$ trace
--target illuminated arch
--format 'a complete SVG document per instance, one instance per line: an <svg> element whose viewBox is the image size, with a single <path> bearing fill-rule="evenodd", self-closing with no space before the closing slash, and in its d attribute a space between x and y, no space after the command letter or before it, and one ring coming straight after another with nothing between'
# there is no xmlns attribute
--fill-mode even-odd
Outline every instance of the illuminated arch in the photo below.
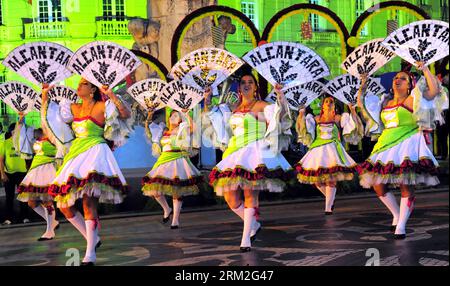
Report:
<svg viewBox="0 0 450 286"><path fill-rule="evenodd" d="M296 14L310 13L319 15L323 17L334 26L341 40L341 56L343 61L347 56L347 48L348 50L347 42L349 35L348 31L342 21L334 12L327 8L319 5L313 4L296 4L282 10L273 16L265 28L261 40L264 41L270 42L274 32L278 25L287 18Z"/></svg>
<svg viewBox="0 0 450 286"><path fill-rule="evenodd" d="M354 24L350 33L350 39L356 39L352 41L355 45L357 45L359 37L363 28L372 17L384 11L395 10L401 10L408 13L413 15L419 19L417 20L432 19L424 10L417 6L407 2L399 1L388 1L376 4L369 8L362 14L358 17ZM356 47L349 46L351 50Z"/></svg>
<svg viewBox="0 0 450 286"><path fill-rule="evenodd" d="M259 32L254 24L246 15L239 11L235 9L229 7L213 5L214 6L209 6L198 9L193 12L185 17L177 27L173 35L171 46L171 62L173 66L181 57L181 44L188 29L192 26L194 22L209 16L222 15L227 16L242 23L244 27L250 35L252 42L253 47L256 47L260 40L260 36Z"/></svg>

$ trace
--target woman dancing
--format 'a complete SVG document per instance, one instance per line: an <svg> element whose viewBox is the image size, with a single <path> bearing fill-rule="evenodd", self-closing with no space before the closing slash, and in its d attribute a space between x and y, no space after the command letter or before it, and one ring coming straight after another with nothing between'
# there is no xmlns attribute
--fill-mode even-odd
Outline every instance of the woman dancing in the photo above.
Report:
<svg viewBox="0 0 450 286"><path fill-rule="evenodd" d="M373 187L379 199L383 202L393 215L391 230L395 230L394 239L402 239L406 238L406 225L414 206L415 199L413 186L421 184L430 186L439 184L437 173L438 164L432 153L428 147L418 123L416 114L421 113L421 107L414 104L415 100L412 95L418 91L414 84L413 76L407 72L398 72L392 82L391 96L381 100L377 112L367 110L362 98L366 88L366 75L362 76L362 84L358 96L358 104L364 112L364 116L370 126L374 126L373 130L380 129L382 132L369 158L357 168L360 175L360 184L367 189ZM424 99L429 101L434 99L440 92L436 81L429 69L421 62L417 64L417 68L423 72L428 88L425 92L421 93ZM401 193L400 208L397 202L395 196L385 187L389 184L399 186ZM374 120L373 114L379 114L381 122Z"/></svg>
<svg viewBox="0 0 450 286"><path fill-rule="evenodd" d="M117 204L121 203L127 190L127 185L110 148L107 143L107 139L114 141L115 145L123 144L125 136L130 132L130 123L123 120L130 118L130 112L127 106L111 90L104 87L100 89L85 79L81 79L76 93L82 100L81 104L76 103L72 104L63 103L59 105L48 100L48 87L44 87L42 93L42 121L49 135L57 137L59 130L63 129L65 124L70 124L75 136L61 166L58 171L49 191L55 198L57 205L65 216L80 232L87 240L86 253L81 265L94 265L96 258L96 249L100 244L100 239L98 235L98 227L99 223L97 211L98 202ZM84 221L82 216L76 209L74 205L77 199L83 199ZM101 92L110 98L104 103L101 99Z"/></svg>
<svg viewBox="0 0 450 286"><path fill-rule="evenodd" d="M153 110L150 110L145 124L146 130L146 134L150 140L154 142L152 147L153 155L158 158L151 171L146 174L142 181L143 186L142 190L145 195L154 197L164 210L163 223L167 223L170 219L170 215L173 211L173 216L171 225L171 229L179 229L179 220L183 197L191 195L195 195L199 193L198 184L204 180L199 170L190 162L189 153L191 146L190 140L192 131L192 124L189 115L174 110L170 113L169 122L169 128L164 131L160 139L156 134L154 136L149 128L153 115ZM172 196L173 200L173 210L170 208L166 200L165 195ZM159 125L156 125L161 128L165 128Z"/></svg>
<svg viewBox="0 0 450 286"><path fill-rule="evenodd" d="M15 140L19 145L20 155L26 159L31 159L32 154L35 154L27 174L16 190L18 194L17 199L22 202L26 202L30 208L31 208L45 220L47 225L45 233L37 241L53 240L55 236L55 229L59 228L59 223L55 217L55 210L53 206L53 198L49 193L49 188L56 174L55 163L56 147L49 140L45 133L41 128L35 129L25 126L23 114L19 112L19 119L14 135L20 137ZM33 138L30 137L32 132Z"/></svg>
<svg viewBox="0 0 450 286"><path fill-rule="evenodd" d="M299 142L309 147L309 151L305 155L295 166L296 171L299 182L309 184L314 184L325 197L325 215L332 215L334 207L334 201L336 193L336 182L343 181L352 180L357 166L355 162L346 152L341 141L340 129L342 129L342 134L346 142L357 145L363 136L363 129L361 121L356 113L354 106L348 105L352 115L345 113L341 115L336 114L335 99L330 95L325 95L322 101L320 114L314 117L312 114L308 114L305 119L305 108L301 109L297 119L296 128Z"/></svg>
<svg viewBox="0 0 450 286"><path fill-rule="evenodd" d="M250 72L241 76L239 83L239 91L240 103L232 114L225 115L217 109L208 113L208 104L204 104L206 115L212 122L216 135L223 133L231 128L232 136L229 140L221 161L214 167L209 177L210 182L218 196L223 196L231 209L244 221L244 225L240 249L243 252L251 251L251 242L255 239L257 232L262 228L257 220L259 204L259 192L265 190L272 192L282 192L289 172L292 168L281 154L281 149L278 138L281 134L288 134L291 123L286 106L286 101L279 85L275 87L278 99L275 104L270 104L260 99L256 78ZM210 90L205 93L205 103L209 103ZM221 111L225 110L222 105Z"/></svg>

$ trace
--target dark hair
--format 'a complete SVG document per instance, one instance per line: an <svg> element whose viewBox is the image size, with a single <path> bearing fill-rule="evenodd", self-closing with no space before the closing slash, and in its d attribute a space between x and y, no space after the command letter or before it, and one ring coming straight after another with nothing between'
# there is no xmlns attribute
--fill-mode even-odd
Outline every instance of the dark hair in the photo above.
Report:
<svg viewBox="0 0 450 286"><path fill-rule="evenodd" d="M93 94L93 99L96 101L102 101L102 96L101 92L99 88L93 84L89 82L91 86L95 88L95 90Z"/></svg>
<svg viewBox="0 0 450 286"><path fill-rule="evenodd" d="M41 137L45 134L43 134L43 130L42 128L38 128L34 130L34 134L35 138L36 136Z"/></svg>

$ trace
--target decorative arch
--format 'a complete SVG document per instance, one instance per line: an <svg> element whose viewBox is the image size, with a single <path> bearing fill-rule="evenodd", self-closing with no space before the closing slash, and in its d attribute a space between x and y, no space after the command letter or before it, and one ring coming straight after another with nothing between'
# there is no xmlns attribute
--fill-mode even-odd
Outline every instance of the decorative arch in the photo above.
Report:
<svg viewBox="0 0 450 286"><path fill-rule="evenodd" d="M149 54L136 50L130 50L138 57L139 57L141 61L149 65L152 69L156 71L159 77L164 80L167 81L168 70L167 69L158 59Z"/></svg>
<svg viewBox="0 0 450 286"><path fill-rule="evenodd" d="M327 8L319 5L313 4L296 4L282 10L273 16L265 28L262 35L262 41L270 42L271 39L276 28L280 25L282 21L291 16L302 13L308 13L317 14L323 17L334 26L341 40L341 49L342 47L341 56L343 61L347 57L348 51L347 41L349 37L349 34L347 29L342 21L334 12Z"/></svg>
<svg viewBox="0 0 450 286"><path fill-rule="evenodd" d="M252 42L253 46L256 47L260 40L260 36L259 32L254 24L246 15L239 11L230 7L213 5L211 6L203 7L194 11L190 14L185 17L180 23L174 32L171 44L171 62L173 66L181 57L181 44L188 29L192 26L194 22L198 20L209 16L220 15L230 16L229 17L242 23L244 27L250 35Z"/></svg>
<svg viewBox="0 0 450 286"><path fill-rule="evenodd" d="M384 11L391 10L401 10L416 16L419 20L432 19L424 10L417 6L413 4L407 2L399 1L388 1L376 4L369 8L362 14L358 17L354 24L350 33L350 38L348 39L349 51L352 51L357 45L359 36L362 30L369 20L374 16Z"/></svg>

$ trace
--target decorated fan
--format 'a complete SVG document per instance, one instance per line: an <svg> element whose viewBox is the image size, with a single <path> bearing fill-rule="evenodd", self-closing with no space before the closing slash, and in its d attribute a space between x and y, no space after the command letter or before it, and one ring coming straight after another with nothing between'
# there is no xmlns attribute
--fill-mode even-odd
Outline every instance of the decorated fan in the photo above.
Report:
<svg viewBox="0 0 450 286"><path fill-rule="evenodd" d="M162 91L167 84L166 82L159 79L146 79L135 83L131 87L126 90L146 111L150 108L155 109L153 110L158 110L164 107L166 105L160 100Z"/></svg>
<svg viewBox="0 0 450 286"><path fill-rule="evenodd" d="M31 87L23 83L15 81L11 81L0 85L0 99L6 104L12 108L17 113L21 112L25 114L32 111L35 101L38 96L37 92Z"/></svg>
<svg viewBox="0 0 450 286"><path fill-rule="evenodd" d="M328 67L322 58L312 50L298 43L282 42L274 42L262 45L250 51L243 57L245 61L255 69L269 82L273 85L281 84L285 87L290 87L313 81L317 79L322 78L330 74Z"/></svg>
<svg viewBox="0 0 450 286"><path fill-rule="evenodd" d="M287 89L283 89L283 91L291 109L296 110L307 107L311 102L320 96L325 85L318 81L314 81L299 86L295 86ZM271 102L275 102L278 98L274 92L271 92L268 97L267 101Z"/></svg>
<svg viewBox="0 0 450 286"><path fill-rule="evenodd" d="M98 87L105 86L112 88L118 84L122 80L141 65L141 61L129 50L115 43L99 41L95 41L85 45L78 49L71 59L67 67Z"/></svg>
<svg viewBox="0 0 450 286"><path fill-rule="evenodd" d="M449 23L437 20L423 20L411 23L396 30L386 37L382 44L387 48L392 51L405 60L414 65L418 61L424 62L426 66L449 55Z"/></svg>
<svg viewBox="0 0 450 286"><path fill-rule="evenodd" d="M50 101L53 101L59 104L62 101L69 101L73 103L77 103L79 100L79 98L75 89L66 86L58 85L54 85L48 92L48 96ZM39 111L41 110L42 102L41 95L39 95L36 99L34 106L35 111Z"/></svg>
<svg viewBox="0 0 450 286"><path fill-rule="evenodd" d="M16 72L23 77L37 85L45 83L51 84L61 81L71 76L72 72L66 67L73 54L70 50L58 44L47 42L34 42L19 46L9 53L2 63L2 64Z"/></svg>
<svg viewBox="0 0 450 286"><path fill-rule="evenodd" d="M328 82L325 86L325 90L330 94L341 101L345 104L350 104L355 105L357 102L357 96L359 88L360 88L361 82L358 78L349 74L345 74L339 76ZM370 78L370 76L367 80L367 89L366 93L369 94L378 95L386 91L381 84L380 78Z"/></svg>
<svg viewBox="0 0 450 286"><path fill-rule="evenodd" d="M203 99L203 92L200 90L176 80L169 83L163 88L162 92L161 101L168 106L173 109L180 111L184 109L191 109Z"/></svg>
<svg viewBox="0 0 450 286"><path fill-rule="evenodd" d="M384 39L380 38L368 42L356 48L345 60L340 66L350 74L355 76L359 78L361 74L366 74L369 76L373 74L388 62L395 57L395 53L389 50L381 44Z"/></svg>
<svg viewBox="0 0 450 286"><path fill-rule="evenodd" d="M227 51L216 48L203 48L190 53L185 56L174 65L171 71L171 76L181 81L186 84L202 90L208 87L214 89L240 67L242 66L244 62L236 56Z"/></svg>

